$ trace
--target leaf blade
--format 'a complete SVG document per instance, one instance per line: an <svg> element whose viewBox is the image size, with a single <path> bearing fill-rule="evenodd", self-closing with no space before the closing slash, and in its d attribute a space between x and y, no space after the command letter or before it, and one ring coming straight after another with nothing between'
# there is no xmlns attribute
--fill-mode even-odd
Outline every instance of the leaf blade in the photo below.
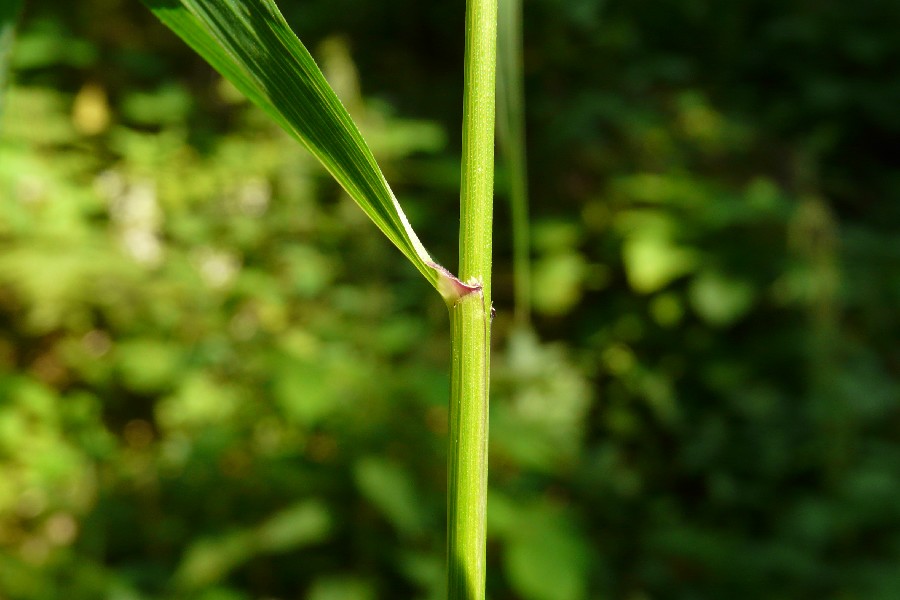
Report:
<svg viewBox="0 0 900 600"><path fill-rule="evenodd" d="M456 279L433 261L413 230L357 127L331 88L310 54L290 28L272 0L142 0L150 10L252 101L259 106L315 156L387 237L446 299L457 286L448 285L447 277Z"/></svg>

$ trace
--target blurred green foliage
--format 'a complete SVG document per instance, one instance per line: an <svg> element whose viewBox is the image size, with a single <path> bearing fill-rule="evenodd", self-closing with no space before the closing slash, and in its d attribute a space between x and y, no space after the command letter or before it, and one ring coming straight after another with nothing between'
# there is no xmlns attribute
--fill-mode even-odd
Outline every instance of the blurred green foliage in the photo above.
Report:
<svg viewBox="0 0 900 600"><path fill-rule="evenodd" d="M900 189L895 148L900 131L900 4L890 2L706 1L529 0L524 5L534 239L535 335L512 327L509 232L505 207L498 203L488 571L490 598L534 600L751 598L892 600L900 595L900 312ZM448 336L444 306L308 155L242 99L134 1L30 2L14 50L0 138L0 598L14 600L171 598L356 600L442 597ZM281 4L362 128L422 238L449 267L455 254L463 8L449 3L312 1Z"/></svg>

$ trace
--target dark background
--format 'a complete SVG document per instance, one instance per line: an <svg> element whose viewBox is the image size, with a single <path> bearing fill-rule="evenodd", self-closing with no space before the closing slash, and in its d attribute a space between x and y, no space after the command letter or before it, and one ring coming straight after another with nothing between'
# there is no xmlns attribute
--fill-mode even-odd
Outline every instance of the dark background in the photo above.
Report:
<svg viewBox="0 0 900 600"><path fill-rule="evenodd" d="M897 599L900 595L900 86L900 3L894 1L526 0L524 34L533 233L534 335L512 325L511 231L501 167L496 210L494 366L491 417L488 594L493 600ZM134 0L30 0L17 41L0 142L0 598L6 600L186 598L352 600L442 597L449 334L444 305L308 154L241 98ZM284 0L280 6L356 118L417 231L437 260L455 267L462 77L463 2Z"/></svg>

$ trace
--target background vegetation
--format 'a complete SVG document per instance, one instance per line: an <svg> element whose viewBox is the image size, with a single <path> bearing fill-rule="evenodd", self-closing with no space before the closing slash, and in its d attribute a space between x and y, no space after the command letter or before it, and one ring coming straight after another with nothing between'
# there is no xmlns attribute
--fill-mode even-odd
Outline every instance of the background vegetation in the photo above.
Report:
<svg viewBox="0 0 900 600"><path fill-rule="evenodd" d="M534 244L535 336L512 327L509 217L499 201L497 218L488 593L494 600L680 599L896 599L900 591L900 243L900 175L895 156L900 127L899 2L529 0L525 4L525 59ZM448 360L446 311L442 303L312 159L231 89L136 2L121 0L31 0L15 49L0 142L0 597L5 600L198 598L203 600L441 598L443 581ZM415 226L439 262L455 267L463 7L451 2L307 0L280 3L369 139Z"/></svg>

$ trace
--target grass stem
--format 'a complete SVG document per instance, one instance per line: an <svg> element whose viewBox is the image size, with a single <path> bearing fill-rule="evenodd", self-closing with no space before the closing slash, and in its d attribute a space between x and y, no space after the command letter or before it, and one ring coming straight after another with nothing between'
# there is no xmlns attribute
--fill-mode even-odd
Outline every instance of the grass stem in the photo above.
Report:
<svg viewBox="0 0 900 600"><path fill-rule="evenodd" d="M453 600L483 600L485 596L485 565L488 414L491 308L491 271L494 161L497 0L467 0L461 201L460 256L460 280L478 287L450 305L452 355L449 458L448 465L448 599Z"/></svg>
<svg viewBox="0 0 900 600"><path fill-rule="evenodd" d="M513 245L514 304L516 324L528 327L531 316L531 282L530 233L525 124L525 98L523 78L522 23L522 0L499 0L497 90L497 119L498 141L509 179L508 190L511 213Z"/></svg>

